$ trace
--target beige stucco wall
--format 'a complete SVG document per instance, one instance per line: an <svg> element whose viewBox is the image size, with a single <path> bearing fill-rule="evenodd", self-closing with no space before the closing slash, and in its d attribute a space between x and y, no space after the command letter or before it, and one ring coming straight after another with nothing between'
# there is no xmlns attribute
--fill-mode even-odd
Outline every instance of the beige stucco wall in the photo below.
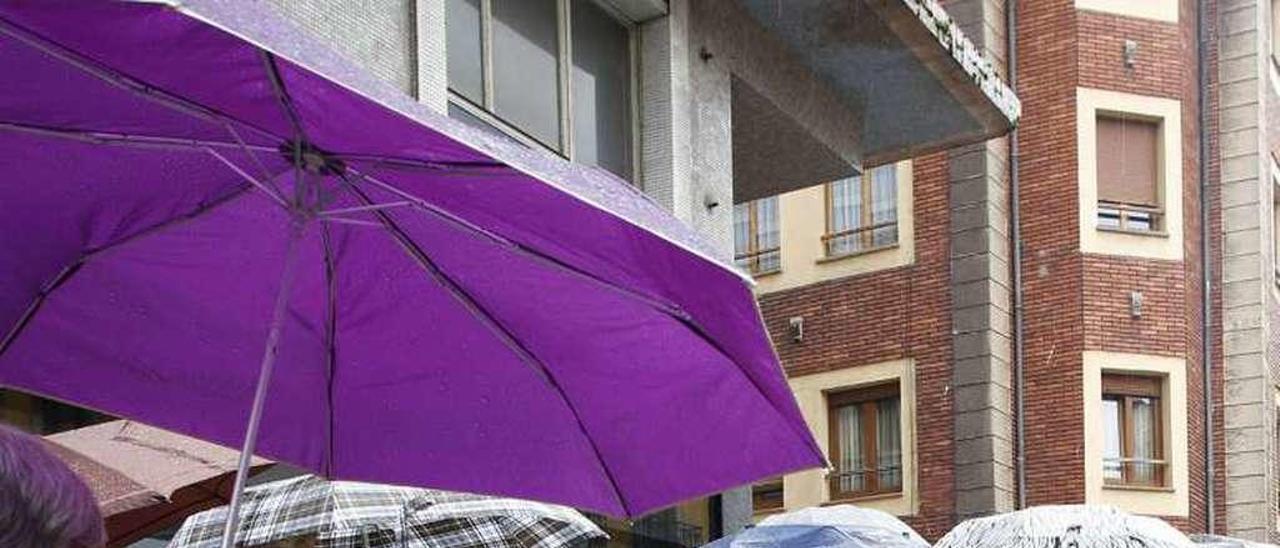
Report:
<svg viewBox="0 0 1280 548"><path fill-rule="evenodd" d="M1179 17L1179 0L1075 0L1076 8L1113 14L1176 23Z"/></svg>
<svg viewBox="0 0 1280 548"><path fill-rule="evenodd" d="M1077 88L1077 136L1080 246L1082 252L1172 260L1181 260L1183 255L1182 155L1181 102L1177 100L1087 88ZM1160 120L1160 196L1164 213L1165 234L1139 234L1097 230L1098 189L1097 185L1096 118L1099 112L1131 114Z"/></svg>
<svg viewBox="0 0 1280 548"><path fill-rule="evenodd" d="M900 385L903 482L902 492L897 495L883 496L850 502L856 505L881 510L898 516L913 515L919 511L915 434L916 420L916 400L914 360L904 359L857 366L822 373L791 378L790 384L807 423L822 449L827 452L829 439L827 406L825 392L898 380ZM830 501L824 470L812 470L784 476L784 508L790 510L821 505Z"/></svg>
<svg viewBox="0 0 1280 548"><path fill-rule="evenodd" d="M806 285L826 280L911 264L914 260L914 221L912 213L913 195L912 165L910 161L896 163L898 189L897 200L899 243L894 246L861 254L827 260L821 238L826 231L825 185L818 185L778 196L781 252L781 268L779 272L758 277L758 293L767 293Z"/></svg>
<svg viewBox="0 0 1280 548"><path fill-rule="evenodd" d="M1133 513L1160 516L1189 516L1189 507L1186 366L1185 358L1095 351L1085 351L1083 357L1085 490L1087 503L1111 505ZM1102 407L1102 376L1104 372L1136 373L1162 376L1164 443L1164 453L1169 463L1169 490L1134 490L1105 486L1103 476L1104 429Z"/></svg>

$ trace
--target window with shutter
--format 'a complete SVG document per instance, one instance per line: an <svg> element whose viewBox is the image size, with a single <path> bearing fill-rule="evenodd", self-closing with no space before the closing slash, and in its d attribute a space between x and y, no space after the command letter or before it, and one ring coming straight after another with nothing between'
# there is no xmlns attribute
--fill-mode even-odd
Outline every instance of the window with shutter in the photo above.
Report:
<svg viewBox="0 0 1280 548"><path fill-rule="evenodd" d="M1097 178L1099 203L1098 224L1099 228L1145 232L1161 231L1162 204L1159 191L1160 143L1160 128L1158 123L1137 117L1121 115L1100 115L1097 119Z"/></svg>

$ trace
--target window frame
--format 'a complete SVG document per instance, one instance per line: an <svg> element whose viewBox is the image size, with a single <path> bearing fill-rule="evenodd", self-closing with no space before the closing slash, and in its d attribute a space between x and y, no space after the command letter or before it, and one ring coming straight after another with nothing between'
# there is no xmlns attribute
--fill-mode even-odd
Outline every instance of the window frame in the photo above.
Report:
<svg viewBox="0 0 1280 548"><path fill-rule="evenodd" d="M1082 253L1178 261L1185 258L1184 182L1185 168L1181 143L1183 104L1178 99L1085 87L1076 87L1076 145L1077 203L1079 248ZM1097 229L1099 188L1097 177L1096 115L1100 112L1121 113L1159 119L1161 129L1160 198L1164 212L1161 232L1125 232Z"/></svg>
<svg viewBox="0 0 1280 548"><path fill-rule="evenodd" d="M739 261L746 260L747 264L744 268L752 277L766 276L782 272L781 248L782 244L781 232L783 228L781 217L781 201L779 196L772 196L738 204L747 207L748 229L748 242L747 249L741 253L735 246L733 260L735 265L739 265ZM770 248L761 248L759 234L759 206L762 201L771 199L776 201L774 208L778 216L777 224L779 233L778 245ZM777 254L777 267L766 270L761 269L762 258L771 254Z"/></svg>
<svg viewBox="0 0 1280 548"><path fill-rule="evenodd" d="M753 513L757 514L770 513L781 511L785 509L785 488L783 476L778 476L753 484L751 488L752 494L752 505ZM768 495L776 492L776 503L762 504L762 500L766 499Z"/></svg>
<svg viewBox="0 0 1280 548"><path fill-rule="evenodd" d="M1165 444L1167 439L1165 413L1166 400L1163 388L1164 381L1162 377L1113 372L1103 372L1101 401L1118 401L1121 449L1121 478L1117 480L1107 478L1105 472L1107 461L1105 454L1103 459L1104 473L1104 484L1109 487L1142 488L1164 488L1168 486L1169 466ZM1154 400L1155 410L1154 441L1155 457L1147 460L1134 457L1135 446L1133 412L1135 402L1141 399ZM1145 482L1132 478L1137 475L1134 464L1153 464L1154 480ZM1104 425L1104 432L1109 425Z"/></svg>
<svg viewBox="0 0 1280 548"><path fill-rule="evenodd" d="M899 463L899 480L893 488L882 488L880 484L878 424L879 414L878 406L881 401L897 399L899 408L899 433L904 427L902 420L902 393L899 379L865 386L832 390L825 393L827 408L828 434L828 456L833 468L827 475L828 497L830 501L844 501L902 494L904 490L905 468L903 463ZM861 407L860 418L860 432L864 466L860 473L863 479L864 490L846 491L838 488L839 480L846 472L839 471L836 467L841 460L838 409L856 405ZM867 468L866 463L874 463L874 468ZM899 441L899 451L903 452L901 439Z"/></svg>
<svg viewBox="0 0 1280 548"><path fill-rule="evenodd" d="M862 255L896 247L901 242L901 233L898 229L900 221L897 198L900 183L896 164L888 164L865 169L858 177L861 197L859 216L863 226L838 232L834 231L834 197L833 186L840 181L831 181L823 184L825 219L824 232L821 236L823 259L828 260ZM890 222L874 223L875 203L874 183L871 173L878 169L884 169L893 171L895 191L893 203L894 213L894 220ZM833 242L840 238L857 235L859 250L832 253ZM879 245L875 245L875 234L878 229L894 227L894 242Z"/></svg>
<svg viewBox="0 0 1280 548"><path fill-rule="evenodd" d="M527 147L544 150L571 161L578 161L574 149L572 71L572 0L556 0L557 12L557 97L559 112L558 122L560 141L553 147L498 115L493 109L495 98L493 72L493 19L492 0L478 0L480 5L480 29L482 89L482 104L478 104L455 90L452 84L446 80L448 105L459 109ZM629 111L627 115L630 121L630 172L623 178L639 187L641 179L641 162L639 84L639 40L637 23L608 3L597 0L587 0L606 13L627 31L629 75Z"/></svg>

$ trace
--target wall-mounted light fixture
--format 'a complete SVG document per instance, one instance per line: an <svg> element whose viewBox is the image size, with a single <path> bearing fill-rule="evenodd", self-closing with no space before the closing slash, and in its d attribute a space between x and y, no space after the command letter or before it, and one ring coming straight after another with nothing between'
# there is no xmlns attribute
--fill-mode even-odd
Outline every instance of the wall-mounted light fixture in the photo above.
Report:
<svg viewBox="0 0 1280 548"><path fill-rule="evenodd" d="M797 316L789 319L789 333L793 342L797 343L802 342L804 335L804 318Z"/></svg>

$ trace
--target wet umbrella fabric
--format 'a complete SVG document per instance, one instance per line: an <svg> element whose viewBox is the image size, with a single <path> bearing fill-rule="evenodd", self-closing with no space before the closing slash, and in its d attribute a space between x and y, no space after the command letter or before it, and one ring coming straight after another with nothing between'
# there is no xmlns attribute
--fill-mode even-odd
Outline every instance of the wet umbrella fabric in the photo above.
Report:
<svg viewBox="0 0 1280 548"><path fill-rule="evenodd" d="M0 148L0 383L229 446L245 445L263 456L339 479L422 486L547 501L632 517L693 497L824 462L780 371L747 283L684 225L625 182L448 119L353 67L256 2L188 0L179 4L30 2L0 4Z"/></svg>
<svg viewBox="0 0 1280 548"><path fill-rule="evenodd" d="M261 545L301 536L312 536L318 548L381 546L404 548L437 548L470 547L503 548L553 548L586 546L589 541L607 536L588 518L569 508L512 499L353 482L327 481L311 475L260 485L246 490L237 545ZM228 508L224 506L190 516L169 543L169 548L213 548L220 544Z"/></svg>
<svg viewBox="0 0 1280 548"><path fill-rule="evenodd" d="M1081 548L1194 548L1194 544L1187 537L1167 523L1156 518L1132 515L1111 507L1082 505L1041 506L1015 512L968 520L959 524L935 544L935 548L1056 548L1064 546L1075 546Z"/></svg>

